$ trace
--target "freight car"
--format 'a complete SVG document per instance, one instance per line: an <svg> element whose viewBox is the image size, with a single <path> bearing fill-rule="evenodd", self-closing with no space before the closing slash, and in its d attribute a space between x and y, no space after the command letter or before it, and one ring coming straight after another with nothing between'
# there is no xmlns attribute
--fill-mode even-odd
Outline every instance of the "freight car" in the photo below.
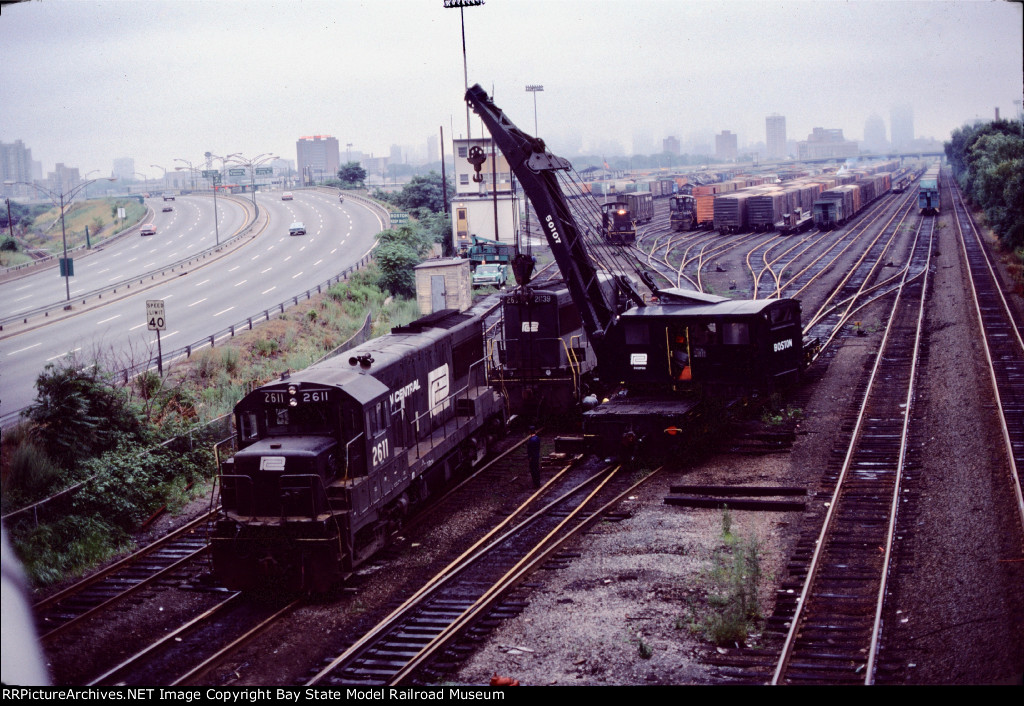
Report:
<svg viewBox="0 0 1024 706"><path fill-rule="evenodd" d="M920 213L924 215L935 215L939 213L940 205L940 196L939 192L940 180L940 168L938 164L931 165L922 178L919 185L918 202Z"/></svg>
<svg viewBox="0 0 1024 706"><path fill-rule="evenodd" d="M654 215L654 205L652 192L636 192L634 193L628 193L624 195L625 201L634 223L639 224L643 224L650 223Z"/></svg>
<svg viewBox="0 0 1024 706"><path fill-rule="evenodd" d="M302 371L263 386L246 395L234 408L238 451L221 464L218 484L221 508L211 540L214 573L228 588L249 589L271 585L290 590L325 591L382 546L410 509L438 492L455 474L481 460L490 435L500 433L504 425L504 399L487 384L483 355L484 319L497 303L490 297L463 314L445 309Z"/></svg>

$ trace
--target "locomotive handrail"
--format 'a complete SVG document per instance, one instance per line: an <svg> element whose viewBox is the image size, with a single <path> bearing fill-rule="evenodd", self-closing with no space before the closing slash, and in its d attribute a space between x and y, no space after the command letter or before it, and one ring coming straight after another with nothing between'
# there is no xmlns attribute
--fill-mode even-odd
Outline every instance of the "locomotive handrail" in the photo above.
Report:
<svg viewBox="0 0 1024 706"><path fill-rule="evenodd" d="M365 431L360 431L358 434L346 443L345 454L345 470L343 480L347 481L351 479L350 472L350 446L365 435Z"/></svg>

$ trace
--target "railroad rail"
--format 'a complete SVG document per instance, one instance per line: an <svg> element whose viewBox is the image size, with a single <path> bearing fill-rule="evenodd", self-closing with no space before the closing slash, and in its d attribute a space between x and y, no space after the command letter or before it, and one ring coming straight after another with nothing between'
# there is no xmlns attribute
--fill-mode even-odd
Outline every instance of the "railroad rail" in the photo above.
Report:
<svg viewBox="0 0 1024 706"><path fill-rule="evenodd" d="M955 221L963 254L968 265L971 296L980 325L981 339L985 352L999 416L1001 431L1010 468L1011 482L1020 520L1024 528L1024 495L1022 491L1020 470L1024 461L1024 343L1021 336L1020 325L999 286L999 281L970 213L964 204L958 186L954 183L951 187Z"/></svg>
<svg viewBox="0 0 1024 706"><path fill-rule="evenodd" d="M593 468L577 465L575 458L499 525L445 568L405 603L315 675L306 684L375 685L409 683L456 638L492 612L500 600L538 566L545 562L562 546L654 474L633 484L619 468L604 467L594 473Z"/></svg>
<svg viewBox="0 0 1024 706"><path fill-rule="evenodd" d="M208 548L207 531L212 512L195 519L171 533L114 563L93 575L33 605L41 641L49 641L85 619L95 615L141 590L163 580L204 555Z"/></svg>
<svg viewBox="0 0 1024 706"><path fill-rule="evenodd" d="M920 268L907 268L876 358L845 457L807 572L772 679L773 684L825 683L830 684L873 683L887 580L909 432L928 291L928 265L931 255L935 218L922 222L911 259L923 263Z"/></svg>

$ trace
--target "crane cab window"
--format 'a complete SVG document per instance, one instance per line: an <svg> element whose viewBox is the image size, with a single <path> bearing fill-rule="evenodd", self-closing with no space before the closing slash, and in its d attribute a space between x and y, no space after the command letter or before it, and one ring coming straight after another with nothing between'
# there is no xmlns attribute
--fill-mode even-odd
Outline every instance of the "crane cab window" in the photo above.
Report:
<svg viewBox="0 0 1024 706"><path fill-rule="evenodd" d="M745 322L725 322L723 325L723 339L722 341L724 345L746 345L750 343L749 328L749 324Z"/></svg>

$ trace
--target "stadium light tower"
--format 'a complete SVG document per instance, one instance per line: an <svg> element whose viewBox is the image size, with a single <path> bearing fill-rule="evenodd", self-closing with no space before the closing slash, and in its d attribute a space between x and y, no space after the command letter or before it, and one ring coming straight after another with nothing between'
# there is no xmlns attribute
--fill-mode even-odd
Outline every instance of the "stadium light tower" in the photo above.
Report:
<svg viewBox="0 0 1024 706"><path fill-rule="evenodd" d="M537 107L536 96L537 92L542 92L544 89L543 85L538 85L532 84L530 85L526 85L525 90L533 94L535 125L535 131L534 136L536 137L538 133L537 120Z"/></svg>
<svg viewBox="0 0 1024 706"><path fill-rule="evenodd" d="M444 8L458 8L460 11L460 16L462 32L462 48L464 64L464 93L468 91L468 70L466 58L465 26L464 23L464 8L469 7L483 5L485 0L443 0L443 4ZM470 125L470 111L469 104L466 102L467 135L467 139L471 138Z"/></svg>

